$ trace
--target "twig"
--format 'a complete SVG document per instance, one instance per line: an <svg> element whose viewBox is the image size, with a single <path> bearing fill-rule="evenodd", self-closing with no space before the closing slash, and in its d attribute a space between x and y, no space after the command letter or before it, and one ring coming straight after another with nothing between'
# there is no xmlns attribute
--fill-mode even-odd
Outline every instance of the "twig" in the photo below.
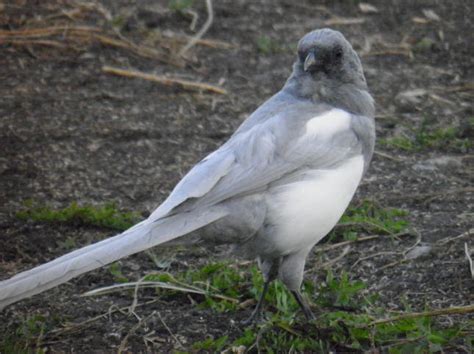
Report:
<svg viewBox="0 0 474 354"><path fill-rule="evenodd" d="M90 296L101 295L123 290L127 290L131 288L136 289L138 284L141 288L158 288L167 289L171 290L197 294L201 295L205 295L235 303L239 303L239 300L224 295L218 294L214 294L210 292L197 287L187 285L183 286L175 285L163 282L153 281L140 281L138 282L131 282L118 284L100 288L82 294L82 296Z"/></svg>
<svg viewBox="0 0 474 354"><path fill-rule="evenodd" d="M129 309L129 313L135 313L135 309L138 303L138 293L139 287L142 283L146 277L147 276L143 277L137 281L134 290L134 295L132 303Z"/></svg>
<svg viewBox="0 0 474 354"><path fill-rule="evenodd" d="M392 255L398 254L401 252L391 251L382 251L363 257L359 258L351 265L350 269L353 269L357 264L361 262L369 259L374 258L381 256Z"/></svg>
<svg viewBox="0 0 474 354"><path fill-rule="evenodd" d="M387 153L376 150L375 149L374 154L375 154L382 157L398 162L403 162L403 160L401 159L388 154Z"/></svg>
<svg viewBox="0 0 474 354"><path fill-rule="evenodd" d="M228 49L237 47L234 44L219 40L211 39L202 39L202 38L197 40L196 45L200 45L211 48L220 49ZM189 36L184 36L172 33L173 34L164 34L163 40L164 39L170 41L174 41L180 43L186 43L188 42L193 38Z"/></svg>
<svg viewBox="0 0 474 354"><path fill-rule="evenodd" d="M113 313L118 312L125 313L130 306L126 306L121 308L117 307L115 309L107 311L107 312L89 319L79 323L75 323L69 324L65 328L55 329L50 331L46 333L47 336L52 335L59 335L66 332L74 331L89 324L111 315ZM135 307L140 307L155 303L159 301L159 299L155 299L138 305Z"/></svg>
<svg viewBox="0 0 474 354"><path fill-rule="evenodd" d="M192 19L191 18L191 23L189 27L191 31L194 31L196 27L199 17L198 13L195 11L191 9L188 9L184 10L184 12L185 14L190 16Z"/></svg>
<svg viewBox="0 0 474 354"><path fill-rule="evenodd" d="M461 238L463 238L469 236L474 235L474 228L471 229L457 236L444 238L440 240L439 240L435 243L439 245L444 245L450 242L452 242Z"/></svg>
<svg viewBox="0 0 474 354"><path fill-rule="evenodd" d="M405 257L407 254L416 247L421 241L421 234L416 230L414 230L414 232L417 237L417 238L414 244L403 251L402 252L398 252L396 253L400 254L403 258L387 264L379 268L378 271L381 271L388 268L404 263L410 261L410 259Z"/></svg>
<svg viewBox="0 0 474 354"><path fill-rule="evenodd" d="M214 15L213 16L212 1L210 0L206 0L206 6L208 14L208 17L206 21L203 26L197 34L191 38L189 42L179 51L178 56L180 57L184 57L184 54L200 40L208 30L212 24Z"/></svg>
<svg viewBox="0 0 474 354"><path fill-rule="evenodd" d="M456 105L456 103L452 101L445 98L441 97L438 95L433 93L429 93L428 96L429 97L436 101L449 105L454 106Z"/></svg>
<svg viewBox="0 0 474 354"><path fill-rule="evenodd" d="M121 342L120 347L119 345L118 353L120 354L124 352L126 348L125 347L128 341L128 338L132 335L145 323L158 312L154 311L152 313L145 318L144 319L140 319L139 322L132 327Z"/></svg>
<svg viewBox="0 0 474 354"><path fill-rule="evenodd" d="M465 188L455 189L441 192L421 193L412 193L408 192L402 195L394 195L384 196L384 198L391 201L396 200L403 200L407 199L412 200L420 200L449 195L461 193L469 193L474 192L474 187L469 187Z"/></svg>
<svg viewBox="0 0 474 354"><path fill-rule="evenodd" d="M435 90L445 93L457 92L470 91L474 90L474 84L472 83L467 83L462 85L449 87L434 87Z"/></svg>
<svg viewBox="0 0 474 354"><path fill-rule="evenodd" d="M171 330L167 325L161 316L161 315L158 311L158 316L163 325L167 330L168 332L175 340L180 346L181 348L185 348L184 347L180 340L173 334Z"/></svg>
<svg viewBox="0 0 474 354"><path fill-rule="evenodd" d="M411 260L404 258L403 259L392 262L387 264L383 266L378 269L379 272L385 269L393 267L397 265L403 264L408 262L409 261Z"/></svg>
<svg viewBox="0 0 474 354"><path fill-rule="evenodd" d="M66 46L58 41L52 40L30 39L4 39L0 38L0 44L24 45L40 45L59 48L66 48Z"/></svg>
<svg viewBox="0 0 474 354"><path fill-rule="evenodd" d="M470 305L466 306L454 307L422 312L407 313L400 315L385 319L381 319L370 322L369 324L364 326L371 326L376 325L408 319L418 318L423 317L431 317L444 315L465 314L474 312L474 305Z"/></svg>
<svg viewBox="0 0 474 354"><path fill-rule="evenodd" d="M348 25L361 24L365 22L365 18L350 18L338 17L334 17L323 22L325 26L344 25Z"/></svg>
<svg viewBox="0 0 474 354"><path fill-rule="evenodd" d="M348 245L354 243L356 243L368 241L376 239L383 237L388 237L385 235L372 235L368 236L360 237L354 240L343 241L338 243L332 244L325 246L320 247L316 246L316 251L326 251L331 250ZM392 237L409 236L413 236L413 234L409 232L402 232L395 234L391 235Z"/></svg>
<svg viewBox="0 0 474 354"><path fill-rule="evenodd" d="M322 269L326 269L344 257L348 254L351 248L348 244L343 250L340 255L329 261L324 263L320 266L318 268Z"/></svg>
<svg viewBox="0 0 474 354"><path fill-rule="evenodd" d="M351 244L357 242L362 242L371 240L376 239L381 237L381 235L370 235L372 236L367 236L358 238L355 240L351 240L343 241L338 243L332 244L325 246L320 247L316 246L316 251L326 251L331 250Z"/></svg>
<svg viewBox="0 0 474 354"><path fill-rule="evenodd" d="M102 69L103 72L120 76L128 77L133 78L138 78L159 83L168 86L178 85L185 89L194 90L202 90L211 92L219 94L227 94L226 90L216 86L209 84L196 82L174 78L145 73L139 71L133 70L128 70L107 66L103 66Z"/></svg>
<svg viewBox="0 0 474 354"><path fill-rule="evenodd" d="M63 35L67 34L69 32L84 32L89 33L93 32L98 33L103 31L99 27L83 26L51 26L53 27L36 28L32 29L14 30L0 30L0 37L18 37L22 38L27 37L41 37L60 34Z"/></svg>
<svg viewBox="0 0 474 354"><path fill-rule="evenodd" d="M415 229L414 233L416 234L417 238L414 244L409 247L403 251L383 251L372 254L365 257L360 258L357 260L351 265L351 269L353 269L356 265L362 261L380 256L387 255L401 255L404 257L400 260L398 260L385 265L378 270L381 270L407 261L410 260L406 258L406 255L418 245L421 241L421 236ZM411 232L410 235L414 235Z"/></svg>
<svg viewBox="0 0 474 354"><path fill-rule="evenodd" d="M464 245L465 254L468 260L469 264L469 268L471 275L471 276L474 280L474 266L473 261L471 257L470 250L469 250L467 242L465 242Z"/></svg>
<svg viewBox="0 0 474 354"><path fill-rule="evenodd" d="M159 60L165 63L180 66L179 61L172 60L162 53L153 48L136 44L122 37L118 39L104 34L102 29L96 27L84 26L53 26L51 27L8 31L4 30L0 30L0 43L7 43L18 44L27 43L25 38L31 38L31 43L41 45L52 45L53 42L43 39L34 40L34 38L57 36L61 36L61 38L68 38L85 41L90 41L95 40L104 45L128 50L140 56Z"/></svg>

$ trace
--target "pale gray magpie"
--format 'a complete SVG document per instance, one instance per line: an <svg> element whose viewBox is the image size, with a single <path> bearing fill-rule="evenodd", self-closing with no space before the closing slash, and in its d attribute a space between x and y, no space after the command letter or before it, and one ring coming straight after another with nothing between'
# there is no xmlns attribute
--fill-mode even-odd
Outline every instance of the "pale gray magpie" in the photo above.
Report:
<svg viewBox="0 0 474 354"><path fill-rule="evenodd" d="M291 290L307 318L312 318L312 312L300 292L305 261L310 251L335 225L349 204L373 154L375 136L373 99L369 93L359 57L341 33L330 29L319 29L306 34L299 42L293 71L283 88L249 116L226 143L195 165L177 185L169 196L148 218L121 234L72 252L45 264L19 274L0 283L0 308L63 283L74 277L148 248L167 243L194 243L233 244L235 251L246 257L257 259L265 281L265 286L252 318L259 314L269 282L278 277Z"/></svg>

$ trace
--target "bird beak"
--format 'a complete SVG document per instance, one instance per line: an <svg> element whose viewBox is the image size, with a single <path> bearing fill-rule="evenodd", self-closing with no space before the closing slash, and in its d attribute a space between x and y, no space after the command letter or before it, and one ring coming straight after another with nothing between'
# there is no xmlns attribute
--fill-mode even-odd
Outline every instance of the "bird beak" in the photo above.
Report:
<svg viewBox="0 0 474 354"><path fill-rule="evenodd" d="M310 52L307 56L305 60L304 65L303 67L305 72L307 72L311 66L315 65L316 63L316 58L314 52Z"/></svg>

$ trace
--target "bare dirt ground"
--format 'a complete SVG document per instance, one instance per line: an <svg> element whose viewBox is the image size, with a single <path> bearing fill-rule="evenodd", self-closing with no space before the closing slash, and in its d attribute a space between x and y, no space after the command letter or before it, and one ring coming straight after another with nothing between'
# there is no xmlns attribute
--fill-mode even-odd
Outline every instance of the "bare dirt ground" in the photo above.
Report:
<svg viewBox="0 0 474 354"><path fill-rule="evenodd" d="M98 205L113 201L123 210L135 210L146 216L166 195L184 173L203 156L223 143L250 112L281 87L291 71L296 41L309 30L328 26L342 31L362 57L368 83L377 103L377 153L354 202L369 198L379 205L407 210L411 231L420 236L376 240L352 244L347 254L329 265L334 271L347 270L353 279L363 280L372 292L377 292L387 311L402 309L408 303L413 310L469 305L474 303L474 283L464 247L474 250L473 229L473 70L473 7L471 1L386 1L374 4L376 13L354 1L214 1L214 21L203 38L214 42L197 44L189 50L183 62L172 57L204 23L207 15L204 1L178 12L166 1L105 1L101 2L16 0L0 3L0 274L1 280L98 239L111 235L112 231L89 226L26 222L15 217L26 201L62 208L73 202ZM146 306L145 302L155 299L150 292L140 298L136 312L142 319L157 310L144 330L136 317L118 312L94 319L118 307L130 305L134 296L123 292L95 297L79 297L83 292L114 283L114 276L105 268L80 277L62 286L9 307L0 313L0 333L13 333L29 317L40 314L47 324L43 332L23 345L26 351L42 348L54 352L117 351L120 346L133 352L150 351L190 350L194 342L220 336L239 337L244 329L237 322L250 315L251 306L230 313L195 306L200 296L161 296L158 301ZM102 71L104 65L210 83L226 89L225 95L111 75ZM175 254L169 271L173 273L220 257L215 253L198 248ZM96 37L65 30L52 35L7 37L7 32L53 26L91 26L101 30ZM157 267L148 255L140 254L121 261L121 272L134 281ZM307 280L317 283L324 273L318 266L338 258L341 248L321 254L315 251L308 262ZM443 317L447 324L469 320L469 315ZM86 324L61 332L66 323L82 323ZM189 28L195 14L198 20L194 31ZM138 45L150 47L157 51L143 51ZM72 240L72 246L64 246L65 238ZM447 243L444 239L464 235Z"/></svg>

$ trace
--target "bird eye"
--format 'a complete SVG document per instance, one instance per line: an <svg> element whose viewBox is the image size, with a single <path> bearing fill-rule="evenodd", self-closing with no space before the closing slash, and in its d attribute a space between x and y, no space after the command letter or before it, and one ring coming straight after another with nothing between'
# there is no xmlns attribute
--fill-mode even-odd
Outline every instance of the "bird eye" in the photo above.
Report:
<svg viewBox="0 0 474 354"><path fill-rule="evenodd" d="M338 46L334 50L334 54L335 58L339 59L342 58L343 54L343 52L342 48Z"/></svg>

